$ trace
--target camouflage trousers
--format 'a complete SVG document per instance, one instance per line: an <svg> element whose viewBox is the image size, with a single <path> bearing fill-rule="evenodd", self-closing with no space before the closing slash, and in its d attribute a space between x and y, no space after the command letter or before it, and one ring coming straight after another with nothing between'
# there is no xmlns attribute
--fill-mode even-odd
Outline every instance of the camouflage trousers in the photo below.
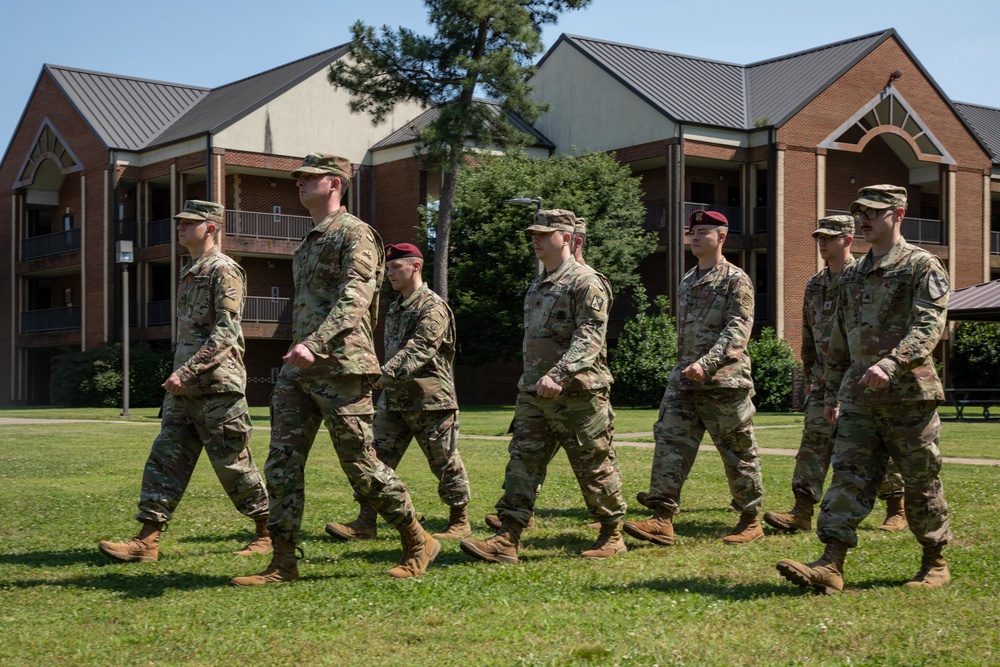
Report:
<svg viewBox="0 0 1000 667"><path fill-rule="evenodd" d="M509 445L509 460L505 472L504 493L495 506L501 519L525 526L532 517L537 496L546 474L548 464L560 446L564 449L582 492L588 511L595 520L605 524L620 524L627 509L621 494L622 481L614 462L613 430L608 391L602 390L567 392L551 398L540 397L533 393L520 392L517 399L513 424L513 436Z"/></svg>
<svg viewBox="0 0 1000 667"><path fill-rule="evenodd" d="M794 493L808 495L816 504L822 499L824 482L829 469L834 443L833 435L834 427L825 419L822 397L810 395L806 400L804 426L792 479L792 489ZM885 476L880 485L877 497L883 500L893 497L903 497L904 491L902 476L893 459L890 459Z"/></svg>
<svg viewBox="0 0 1000 667"><path fill-rule="evenodd" d="M763 489L758 449L751 418L755 413L750 389L722 388L699 390L681 390L668 385L661 402L658 421L654 425L655 445L647 507L658 507L673 513L679 509L681 490L695 461L702 438L707 429L722 459L732 498L731 505L737 510L756 513L761 510Z"/></svg>
<svg viewBox="0 0 1000 667"><path fill-rule="evenodd" d="M467 474L457 447L459 424L458 410L394 411L379 408L376 412L374 420L374 446L378 459L395 471L413 439L415 438L429 464L431 471L439 481L438 494L443 503L451 507L462 507L470 502L470 487Z"/></svg>
<svg viewBox="0 0 1000 667"><path fill-rule="evenodd" d="M270 502L269 531L277 538L295 543L298 539L304 510L306 462L320 425L325 424L342 468L356 494L365 499L393 526L409 525L416 517L407 488L395 471L377 458L374 448L371 423L373 408L371 383L366 376L339 376L293 380L281 375L271 396L271 441L265 472Z"/></svg>
<svg viewBox="0 0 1000 667"><path fill-rule="evenodd" d="M884 475L889 457L895 459L904 481L905 513L910 529L922 545L931 546L947 543L951 537L943 486L939 475L942 461L938 446L941 426L934 401L907 401L894 404L866 406L843 403L835 429L833 457L833 478L821 504L817 533L824 543L832 539L857 546L857 527L872 510L877 489Z"/></svg>
<svg viewBox="0 0 1000 667"><path fill-rule="evenodd" d="M249 444L252 429L246 401L242 393L222 393L191 396L166 395L162 408L161 431L154 441L144 469L136 519L140 521L165 522L170 520L187 487L203 448L206 452L220 483L238 511L251 518L268 514L268 498L263 481L251 455Z"/></svg>

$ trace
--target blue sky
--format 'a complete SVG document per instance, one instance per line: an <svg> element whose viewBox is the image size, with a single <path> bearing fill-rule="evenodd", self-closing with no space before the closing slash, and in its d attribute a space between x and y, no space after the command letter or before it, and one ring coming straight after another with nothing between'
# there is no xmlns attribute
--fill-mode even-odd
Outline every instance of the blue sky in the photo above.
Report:
<svg viewBox="0 0 1000 667"><path fill-rule="evenodd" d="M297 4L258 0L182 0L127 3L102 0L22 0L6 6L0 42L0 149L5 151L44 63L207 87L222 85L343 43L349 40L349 26L357 19L376 25L404 26L424 32L426 12L421 0L338 0ZM883 29L894 28L938 84L953 100L1000 107L1000 77L997 72L994 37L1000 14L1000 4L994 0L931 1L777 0L695 2L670 0L594 0L588 9L567 13L542 36L547 48L564 32L741 64L783 55Z"/></svg>

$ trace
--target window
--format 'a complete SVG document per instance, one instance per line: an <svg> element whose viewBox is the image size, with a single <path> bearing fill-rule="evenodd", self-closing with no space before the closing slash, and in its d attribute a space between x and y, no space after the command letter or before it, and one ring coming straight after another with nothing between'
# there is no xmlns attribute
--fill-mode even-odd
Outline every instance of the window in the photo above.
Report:
<svg viewBox="0 0 1000 667"><path fill-rule="evenodd" d="M277 301L280 297L280 288L277 286L271 286L271 297L273 301Z"/></svg>
<svg viewBox="0 0 1000 667"><path fill-rule="evenodd" d="M714 204L714 184L709 183L691 182L691 192L692 202L711 205Z"/></svg>

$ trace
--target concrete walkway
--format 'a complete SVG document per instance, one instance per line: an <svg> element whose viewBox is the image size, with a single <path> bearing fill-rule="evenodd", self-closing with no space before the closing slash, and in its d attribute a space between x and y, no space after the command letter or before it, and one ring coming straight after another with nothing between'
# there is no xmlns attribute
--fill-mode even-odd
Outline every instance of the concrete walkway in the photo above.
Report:
<svg viewBox="0 0 1000 667"><path fill-rule="evenodd" d="M155 425L155 422L141 422L114 420L52 419L22 418L14 418L0 417L0 425L27 424L77 423L145 425ZM653 432L635 432L616 435L615 446L621 446L652 449L655 444L648 442L630 441L619 438L638 437L653 437ZM943 462L951 464L974 465L1000 467L1000 459L963 458L959 457L944 457ZM460 434L459 439L498 441L509 442L509 436L496 436ZM768 455L795 456L798 451L790 449L760 448L758 453ZM802 428L796 425L755 426L755 430L759 430L771 428ZM715 451L714 445L702 445L699 451ZM255 430L271 430L268 426L255 427Z"/></svg>

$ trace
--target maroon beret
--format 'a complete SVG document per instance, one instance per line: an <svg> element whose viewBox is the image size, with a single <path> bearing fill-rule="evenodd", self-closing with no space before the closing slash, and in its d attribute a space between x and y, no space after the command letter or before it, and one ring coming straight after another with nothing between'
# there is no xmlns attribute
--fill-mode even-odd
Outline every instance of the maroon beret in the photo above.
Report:
<svg viewBox="0 0 1000 667"><path fill-rule="evenodd" d="M385 257L386 261L404 258L414 257L423 258L421 251L415 245L408 243L400 243L398 244L390 244L385 246Z"/></svg>
<svg viewBox="0 0 1000 667"><path fill-rule="evenodd" d="M716 211L695 210L689 217L689 227L701 224L703 225L722 226L728 227L728 220L723 214Z"/></svg>

